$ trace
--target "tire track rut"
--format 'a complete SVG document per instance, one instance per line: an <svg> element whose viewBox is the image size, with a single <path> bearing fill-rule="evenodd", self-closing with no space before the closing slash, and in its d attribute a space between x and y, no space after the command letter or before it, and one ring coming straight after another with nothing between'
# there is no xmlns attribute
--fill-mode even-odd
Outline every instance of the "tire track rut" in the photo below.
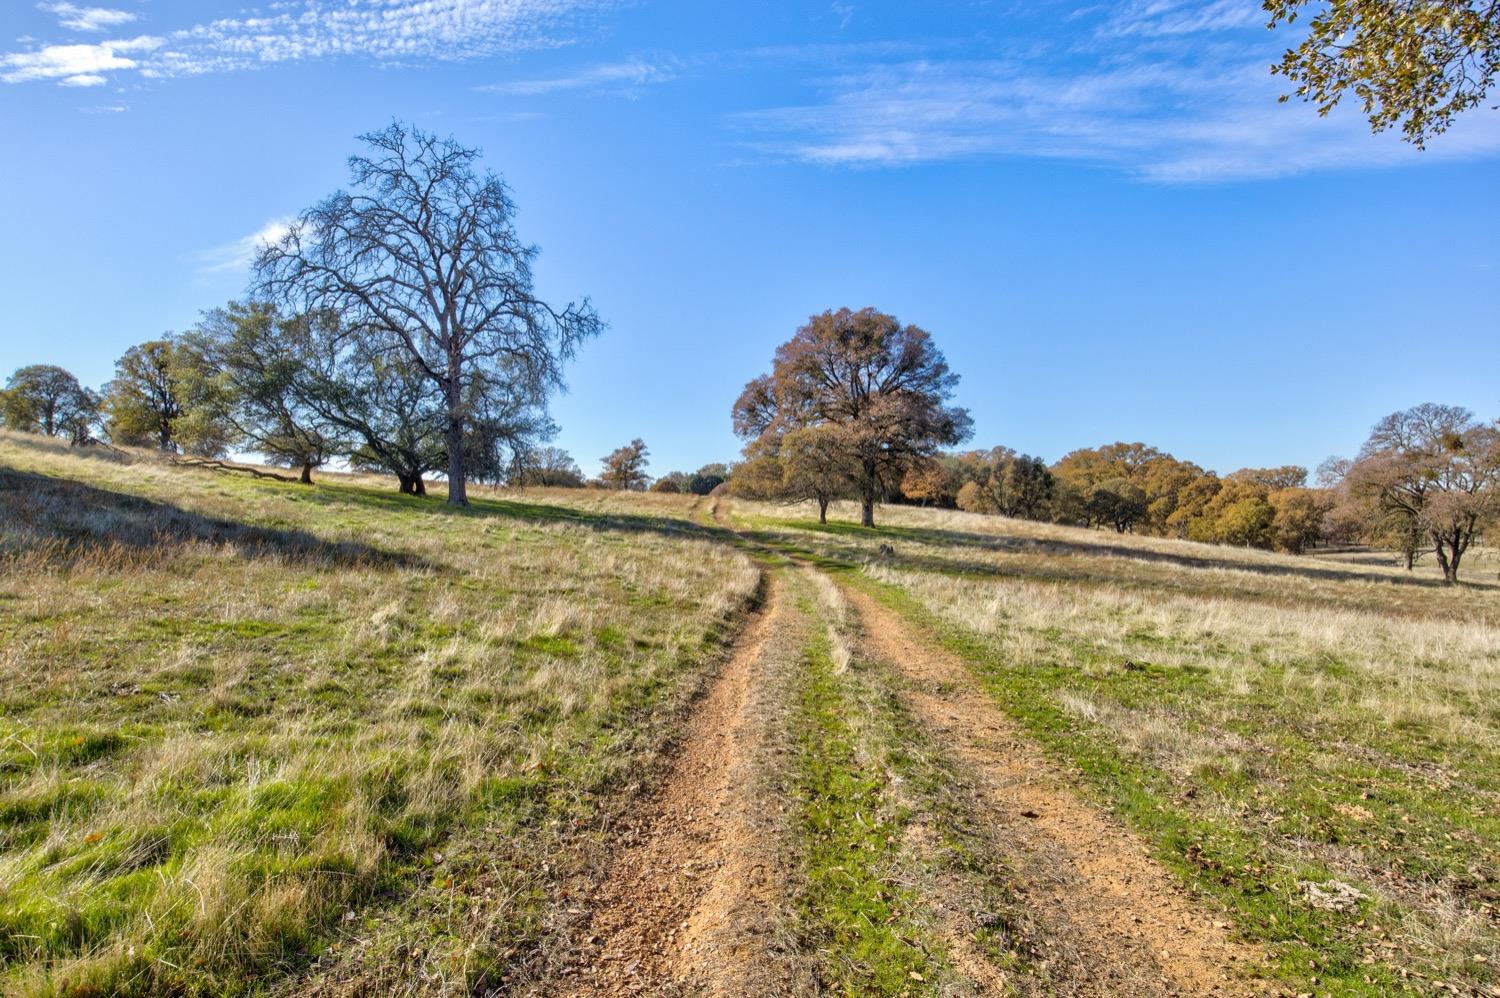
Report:
<svg viewBox="0 0 1500 998"><path fill-rule="evenodd" d="M1150 857L1144 842L1068 789L1065 776L1016 727L980 686L966 662L914 634L904 619L859 589L844 585L844 592L861 619L867 650L893 666L911 682L907 698L921 722L941 738L973 773L1021 880L1020 890L1046 934L1048 993L1078 995L1280 995L1273 986L1235 979L1237 968L1261 965L1264 953L1232 939L1228 922L1205 911L1165 869Z"/></svg>

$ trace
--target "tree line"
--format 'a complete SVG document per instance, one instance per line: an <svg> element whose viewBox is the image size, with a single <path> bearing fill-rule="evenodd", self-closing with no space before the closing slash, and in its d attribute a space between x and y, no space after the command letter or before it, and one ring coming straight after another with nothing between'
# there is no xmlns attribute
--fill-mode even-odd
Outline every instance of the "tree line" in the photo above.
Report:
<svg viewBox="0 0 1500 998"><path fill-rule="evenodd" d="M518 238L510 192L498 175L477 170L478 151L397 122L362 137L366 150L350 158L350 184L302 213L282 237L260 248L246 299L206 313L194 329L133 346L117 361L115 378L95 394L57 367L25 367L11 378L4 400L6 425L68 435L81 444L100 434L114 441L210 457L244 449L300 471L301 481L332 460L393 475L404 493L424 494L427 474L443 473L450 503L465 504L466 482L566 478L577 471L544 444L556 431L548 413L548 396L563 387L562 369L582 341L601 332L602 323L588 301L552 305L535 293L531 267L539 250Z"/></svg>
<svg viewBox="0 0 1500 998"><path fill-rule="evenodd" d="M958 381L927 331L870 308L829 311L813 317L775 352L771 371L748 382L731 410L735 431L745 440L744 461L732 470L731 488L738 495L767 500L816 503L821 523L836 499L856 499L862 524L873 525L876 503L898 501L1064 524L1301 553L1319 544L1366 544L1400 550L1410 569L1419 550L1433 551L1445 581L1456 581L1463 556L1484 530L1500 519L1500 430L1461 407L1424 404L1381 419L1354 459L1329 459L1312 485L1304 467L1245 468L1223 476L1145 444L1123 442L1072 451L1053 463L1005 447L957 452L944 449L968 439L972 425L966 410L949 405Z"/></svg>

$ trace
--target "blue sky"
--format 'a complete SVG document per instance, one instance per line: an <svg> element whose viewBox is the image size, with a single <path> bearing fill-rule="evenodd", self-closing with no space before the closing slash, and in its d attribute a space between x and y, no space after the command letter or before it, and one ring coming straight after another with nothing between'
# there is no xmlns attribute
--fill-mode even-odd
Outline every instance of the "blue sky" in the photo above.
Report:
<svg viewBox="0 0 1500 998"><path fill-rule="evenodd" d="M7 238L0 240L0 373L29 362L58 362L98 385L128 345L193 323L199 311L241 294L254 238L342 185L355 136L398 117L478 146L515 190L522 235L542 246L538 283L553 298L590 294L611 329L585 348L555 409L564 445L586 466L635 435L648 441L655 473L735 456L728 411L739 389L808 315L829 307L874 305L930 330L963 380L959 401L975 413L977 447L1002 443L1052 459L1075 447L1138 438L1222 471L1351 453L1381 414L1430 399L1500 415L1499 112L1477 109L1422 154L1346 113L1322 120L1300 103L1277 104L1280 85L1265 69L1291 37L1266 31L1255 0L1079 2L766 2L736 5L668 0L106 0L75 3L0 0L0 168Z"/></svg>

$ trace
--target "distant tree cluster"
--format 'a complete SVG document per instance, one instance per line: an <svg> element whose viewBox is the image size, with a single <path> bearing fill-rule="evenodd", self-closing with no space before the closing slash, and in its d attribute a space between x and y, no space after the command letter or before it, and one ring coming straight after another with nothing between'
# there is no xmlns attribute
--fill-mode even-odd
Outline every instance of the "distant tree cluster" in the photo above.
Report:
<svg viewBox="0 0 1500 998"><path fill-rule="evenodd" d="M657 478L651 485L651 490L657 492L699 495L707 495L730 480L732 470L725 463L710 463L691 473L676 471L669 472Z"/></svg>
<svg viewBox="0 0 1500 998"><path fill-rule="evenodd" d="M1196 540L1300 552L1320 539L1322 521L1334 501L1324 492L1306 487L1307 470L1294 466L1266 469L1243 469L1223 477L1141 443L1118 443L1073 451L1049 467L1042 459L1003 447L942 456L913 471L902 484L902 497L908 501L955 507L966 511Z"/></svg>
<svg viewBox="0 0 1500 998"><path fill-rule="evenodd" d="M1322 544L1360 543L1400 551L1409 570L1421 551L1433 552L1444 580L1456 581L1463 556L1486 529L1500 523L1500 427L1483 423L1462 407L1423 404L1381 419L1355 460L1331 459L1319 469L1319 484L1309 487L1307 469L1297 466L1239 470L1223 477L1141 443L1118 443L1073 451L1052 465L1006 448L939 455L913 466L901 482L899 498L907 502L1066 524L1300 553Z"/></svg>
<svg viewBox="0 0 1500 998"><path fill-rule="evenodd" d="M303 213L282 239L261 249L249 300L207 312L195 329L133 346L116 362L116 376L96 396L59 368L36 366L17 370L4 391L5 425L89 442L98 433L115 442L215 458L235 450L258 453L271 463L298 469L305 483L315 469L340 458L353 468L392 474L404 493L425 494L425 476L441 471L447 478L449 502L464 504L467 482L579 485L583 478L568 455L543 445L556 431L547 411L549 395L562 387L562 366L602 325L587 301L556 308L535 295L530 269L538 249L520 242L513 225L515 208L501 179L474 169L479 152L398 123L363 137L367 151L350 159L351 185Z"/></svg>

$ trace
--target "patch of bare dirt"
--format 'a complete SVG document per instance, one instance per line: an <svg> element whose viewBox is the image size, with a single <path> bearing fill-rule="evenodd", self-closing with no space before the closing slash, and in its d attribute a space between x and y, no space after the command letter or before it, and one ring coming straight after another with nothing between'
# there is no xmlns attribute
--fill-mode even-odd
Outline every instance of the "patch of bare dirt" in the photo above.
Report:
<svg viewBox="0 0 1500 998"><path fill-rule="evenodd" d="M553 957L553 971L529 993L567 996L708 994L728 996L795 993L789 941L783 939L782 880L774 811L756 792L764 787L762 751L777 696L766 680L779 658L778 637L792 615L776 573L768 573L766 600L692 714L661 782L611 835L615 843L602 876L574 891L564 946Z"/></svg>
<svg viewBox="0 0 1500 998"><path fill-rule="evenodd" d="M868 650L899 669L911 682L908 698L915 713L971 770L1021 881L1021 894L1047 936L1042 947L1049 993L1076 995L1203 995L1236 996L1279 994L1274 988L1238 978L1240 968L1253 967L1264 957L1260 950L1232 940L1225 918L1204 910L1150 855L1141 840L1071 791L1064 776L1010 721L981 687L964 661L916 637L902 617L854 588L844 590L860 617Z"/></svg>

